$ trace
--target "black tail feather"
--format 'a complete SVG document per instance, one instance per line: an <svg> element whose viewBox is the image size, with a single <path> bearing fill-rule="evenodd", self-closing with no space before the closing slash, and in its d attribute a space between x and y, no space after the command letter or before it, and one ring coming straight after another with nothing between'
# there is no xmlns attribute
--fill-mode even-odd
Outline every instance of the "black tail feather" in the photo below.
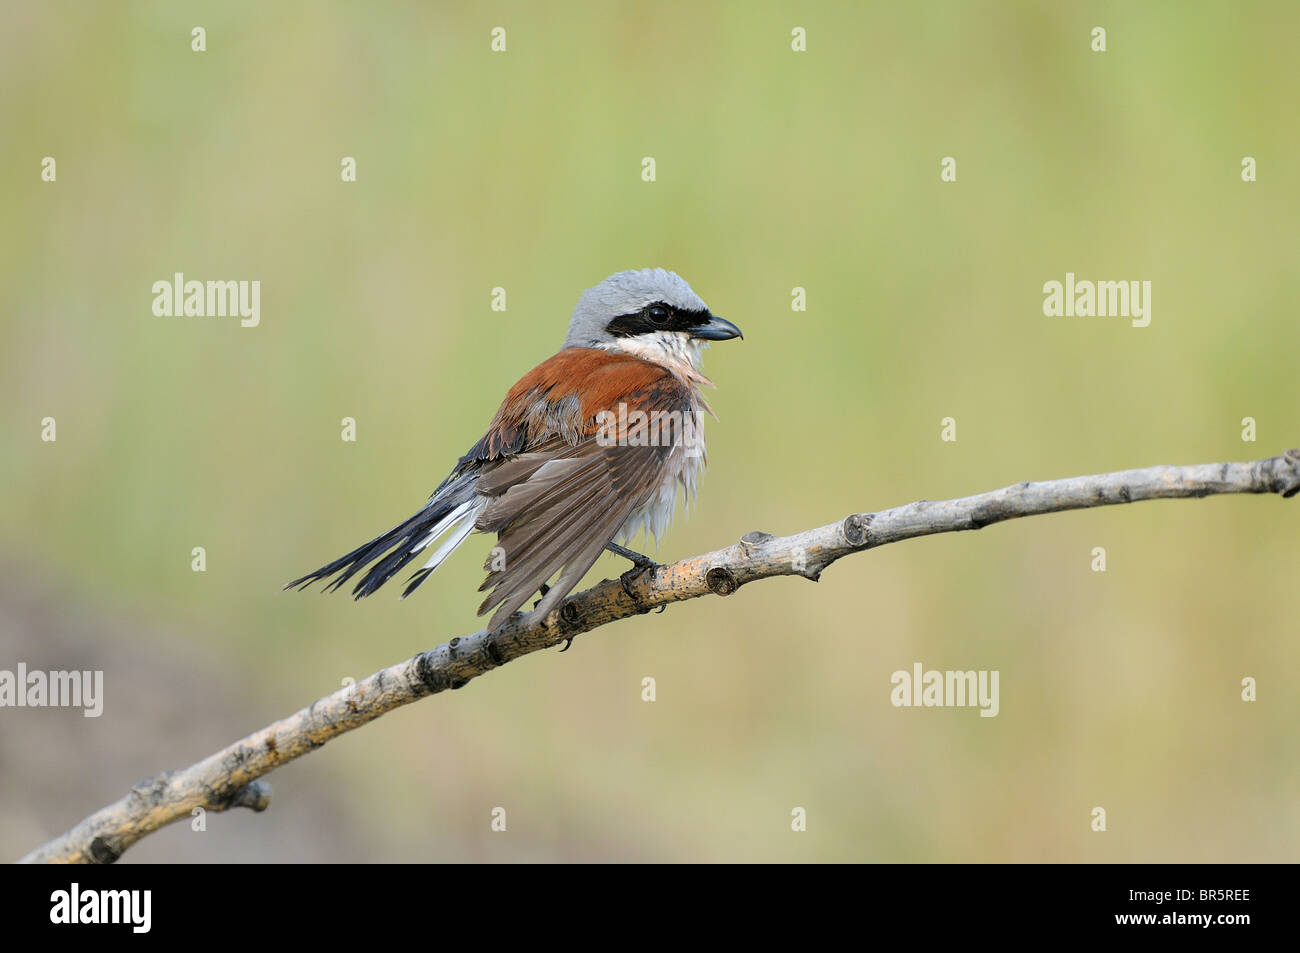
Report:
<svg viewBox="0 0 1300 953"><path fill-rule="evenodd" d="M380 559L354 586L352 593L356 600L371 594L424 551L414 549L428 534L432 528L470 498L472 491L472 482L449 492L437 494L425 507L392 529L326 565L285 585L284 589L304 589L314 583L338 575L324 587L323 592L336 591L370 563ZM432 570L420 570L402 595L407 595L426 578Z"/></svg>
<svg viewBox="0 0 1300 953"><path fill-rule="evenodd" d="M406 598L417 588L422 584L433 571L431 568L422 568L413 574L402 594L402 598Z"/></svg>

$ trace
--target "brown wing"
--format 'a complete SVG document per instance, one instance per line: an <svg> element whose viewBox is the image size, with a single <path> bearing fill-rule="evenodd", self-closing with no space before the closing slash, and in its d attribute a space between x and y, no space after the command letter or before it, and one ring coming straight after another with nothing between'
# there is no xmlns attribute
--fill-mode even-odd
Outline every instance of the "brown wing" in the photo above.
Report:
<svg viewBox="0 0 1300 953"><path fill-rule="evenodd" d="M521 380L511 392L486 435L466 458L486 460L480 471L475 493L492 500L477 518L476 529L498 533L505 566L490 572L480 590L493 589L478 610L481 616L495 607L488 629L496 629L550 579L556 577L537 610L546 613L567 596L633 512L657 492L681 448L671 445L674 428L648 416L651 411L688 413L693 405L694 390L668 370L638 358L585 349L564 350Z"/></svg>

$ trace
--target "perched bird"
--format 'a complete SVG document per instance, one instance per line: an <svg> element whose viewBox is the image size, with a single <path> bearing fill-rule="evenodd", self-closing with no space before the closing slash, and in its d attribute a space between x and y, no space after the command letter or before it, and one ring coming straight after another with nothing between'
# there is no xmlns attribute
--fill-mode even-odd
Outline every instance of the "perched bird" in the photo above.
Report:
<svg viewBox="0 0 1300 953"><path fill-rule="evenodd" d="M742 337L739 327L713 314L682 278L661 268L618 272L582 294L572 315L562 350L523 376L508 393L483 437L465 454L419 512L364 545L286 586L302 588L337 575L325 591L336 590L370 564L351 591L357 599L369 595L440 540L402 592L408 596L474 531L498 533L498 545L487 560L488 576L479 591L492 590L477 610L480 616L494 609L488 628L496 631L537 592L542 596L534 611L544 615L564 599L606 548L644 568L653 564L649 558L618 545L644 528L657 539L674 514L679 484L689 501L704 463L701 417L710 411L699 390L712 383L698 370L706 342Z"/></svg>

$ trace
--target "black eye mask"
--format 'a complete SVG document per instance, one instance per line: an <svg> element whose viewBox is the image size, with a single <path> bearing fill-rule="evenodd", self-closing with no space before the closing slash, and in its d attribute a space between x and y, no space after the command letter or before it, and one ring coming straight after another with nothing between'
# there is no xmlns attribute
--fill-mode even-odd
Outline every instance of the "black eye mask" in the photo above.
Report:
<svg viewBox="0 0 1300 953"><path fill-rule="evenodd" d="M662 302L655 302L636 312L617 317L607 325L607 331L619 338L657 332L691 332L708 324L712 316L706 309L698 310L677 309Z"/></svg>

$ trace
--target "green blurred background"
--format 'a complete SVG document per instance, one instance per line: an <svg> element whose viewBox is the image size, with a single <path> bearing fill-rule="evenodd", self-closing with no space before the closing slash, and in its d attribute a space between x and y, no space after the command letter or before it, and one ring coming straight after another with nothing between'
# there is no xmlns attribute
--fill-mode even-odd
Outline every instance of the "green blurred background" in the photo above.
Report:
<svg viewBox="0 0 1300 953"><path fill-rule="evenodd" d="M1216 3L642 4L8 3L0 32L0 294L4 500L0 508L0 666L104 668L106 713L0 710L0 857L14 859L158 770L184 766L355 678L482 625L473 613L490 538L476 536L411 600L281 593L280 586L412 513L485 426L509 384L557 348L578 293L617 269L670 267L747 335L706 355L719 422L709 425L710 469L690 518L679 516L657 556L676 559L726 545L752 529L784 534L915 499L959 496L1015 482L1161 463L1254 459L1300 444L1296 252L1300 4ZM126 860L1297 861L1300 851L1296 610L1298 501L1229 497L1068 513L890 547L838 563L816 585L786 577L618 624L391 715L274 774L271 811L211 816L204 834L180 823L140 843ZM916 663L1001 671L1001 714L891 708L889 676ZM179 270L190 278L262 281L261 322L153 316L151 284ZM1043 282L1078 277L1152 281L1152 322L1042 316ZM357 157L358 182L340 182L341 157ZM941 157L957 158L957 183L940 182ZM1259 701L1239 700L1244 676L1259 679ZM489 52L492 27L507 28L507 52ZM509 831L489 831L494 806L507 807ZM1240 181L1245 155L1258 158L1259 182ZM1108 572L1091 572L1092 547L1107 547ZM43 156L57 158L57 183L39 180ZM957 443L938 439L944 416L957 418ZM1092 27L1106 27L1108 52L1091 52ZM1094 806L1108 810L1108 832L1088 828ZM807 832L790 831L792 807L807 808ZM39 439L43 417L57 418L57 443ZM191 572L192 547L207 548L207 572ZM340 440L342 417L357 419L357 443ZM190 51L193 26L207 29L207 52ZM494 286L508 290L507 312L489 309ZM807 29L807 53L791 52L793 27ZM641 701L642 677L657 679L658 701ZM807 288L807 312L790 310L793 287ZM657 159L657 182L641 181L642 157ZM1242 442L1244 416L1257 419L1258 443ZM626 568L605 556L591 580Z"/></svg>

